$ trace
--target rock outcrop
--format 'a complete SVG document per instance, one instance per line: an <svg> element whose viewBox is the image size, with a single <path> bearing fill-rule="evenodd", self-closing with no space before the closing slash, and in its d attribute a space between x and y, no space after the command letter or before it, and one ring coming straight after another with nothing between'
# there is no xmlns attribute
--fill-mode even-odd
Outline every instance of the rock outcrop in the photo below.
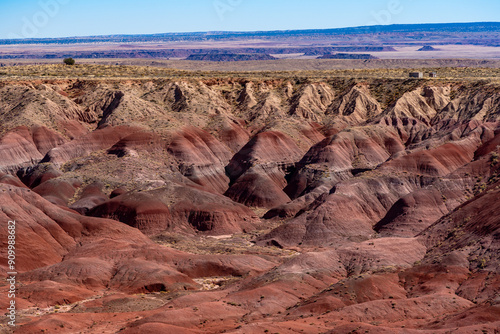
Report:
<svg viewBox="0 0 500 334"><path fill-rule="evenodd" d="M367 79L271 76L261 79L225 76L182 78L175 74L174 79L70 80L0 82L0 236L9 236L8 221L16 221L16 251L18 332L158 333L367 332L399 333L492 332L499 328L499 269L500 86L493 81ZM0 307L7 308L8 285L0 286ZM0 237L0 257L8 258L8 237ZM5 262L0 264L2 278L8 271Z"/></svg>

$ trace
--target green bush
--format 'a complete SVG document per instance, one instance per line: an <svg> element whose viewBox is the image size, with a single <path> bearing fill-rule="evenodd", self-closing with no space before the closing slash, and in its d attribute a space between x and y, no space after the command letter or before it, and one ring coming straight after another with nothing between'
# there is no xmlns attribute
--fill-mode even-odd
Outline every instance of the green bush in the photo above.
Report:
<svg viewBox="0 0 500 334"><path fill-rule="evenodd" d="M75 64L75 60L72 58L66 58L62 61L67 65L73 65Z"/></svg>

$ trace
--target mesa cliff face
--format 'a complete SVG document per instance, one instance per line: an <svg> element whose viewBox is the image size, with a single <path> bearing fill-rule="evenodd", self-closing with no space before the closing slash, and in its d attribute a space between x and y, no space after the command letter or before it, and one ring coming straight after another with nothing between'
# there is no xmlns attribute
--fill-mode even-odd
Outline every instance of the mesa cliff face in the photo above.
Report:
<svg viewBox="0 0 500 334"><path fill-rule="evenodd" d="M29 333L62 325L69 330L105 331L107 318L97 315L89 325L83 315L107 311L117 315L111 328L128 333L157 332L209 332L232 331L236 333L311 331L315 332L376 331L402 333L407 330L443 332L458 328L457 332L488 331L500 325L499 275L500 181L500 85L486 82L377 80L215 79L195 80L62 80L0 82L0 213L2 221L17 220L20 238L18 258L23 284L19 293L25 318L18 332ZM70 303L75 312L31 313L38 307L50 307ZM224 245L225 251L211 252L202 247L206 242ZM147 293L146 301L136 297L136 293ZM5 240L1 240L0 251L5 255ZM134 317L123 313L128 306ZM0 296L0 306L8 301Z"/></svg>

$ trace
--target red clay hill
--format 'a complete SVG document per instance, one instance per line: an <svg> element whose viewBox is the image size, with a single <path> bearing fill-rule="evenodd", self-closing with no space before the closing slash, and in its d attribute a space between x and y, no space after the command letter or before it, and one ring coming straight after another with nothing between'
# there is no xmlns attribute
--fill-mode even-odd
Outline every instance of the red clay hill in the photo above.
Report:
<svg viewBox="0 0 500 334"><path fill-rule="evenodd" d="M20 333L447 333L497 333L500 326L500 92L498 83L472 80L409 81L394 79L273 79L182 78L169 80L80 80L0 81L0 251L2 259L7 257L7 221L16 220L18 288L17 297L17 327L10 329L2 318L2 331ZM6 310L8 285L0 284L0 306ZM7 268L3 260L1 274L5 279Z"/></svg>

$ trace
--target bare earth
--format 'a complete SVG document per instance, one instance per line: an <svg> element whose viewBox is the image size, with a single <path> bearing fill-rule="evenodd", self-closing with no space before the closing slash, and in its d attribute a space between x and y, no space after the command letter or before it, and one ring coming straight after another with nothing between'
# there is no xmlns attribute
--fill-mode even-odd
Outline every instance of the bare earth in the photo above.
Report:
<svg viewBox="0 0 500 334"><path fill-rule="evenodd" d="M36 64L0 67L0 258L7 258L7 221L16 220L17 326L11 329L4 316L0 322L1 333L492 333L500 328L500 105L500 70L496 60L393 60L355 61L283 60L230 64L162 60L114 60L84 61L74 66ZM408 79L409 70L438 71L439 78ZM8 284L0 283L0 308L6 310ZM1 262L0 277L6 278L6 261ZM154 61L156 66L133 66Z"/></svg>

